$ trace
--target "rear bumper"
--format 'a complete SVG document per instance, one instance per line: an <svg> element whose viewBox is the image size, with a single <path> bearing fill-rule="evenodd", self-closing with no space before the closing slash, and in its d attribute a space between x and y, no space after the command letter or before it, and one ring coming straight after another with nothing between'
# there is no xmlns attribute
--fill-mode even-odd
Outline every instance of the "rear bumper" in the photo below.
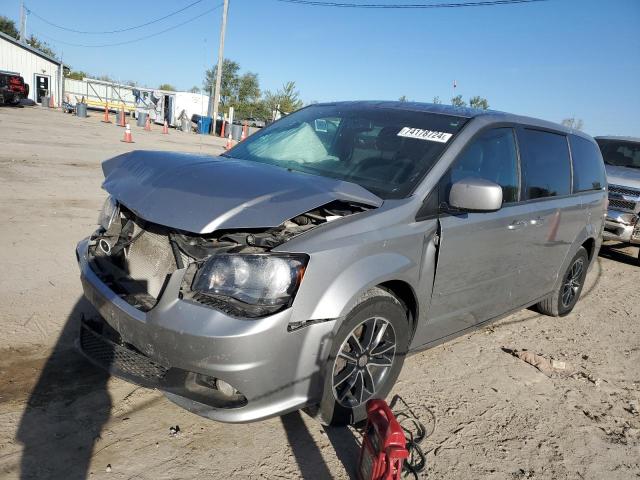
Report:
<svg viewBox="0 0 640 480"><path fill-rule="evenodd" d="M604 240L610 240L633 244L640 244L640 224L638 221L638 215L632 213L609 209L606 216L603 237Z"/></svg>
<svg viewBox="0 0 640 480"><path fill-rule="evenodd" d="M104 322L117 333L118 341L112 341L99 331L87 332L85 324L79 343L81 350L94 362L116 375L132 382L162 390L170 400L193 412L212 419L225 422L251 422L295 410L318 400L322 383L320 377L330 344L334 321L324 322L291 332L287 331L290 313L286 310L261 319L235 318L209 307L180 299L179 292L184 270L178 270L171 276L157 305L147 313L137 310L112 291L89 267L88 239L78 243L77 254L85 296L95 306ZM197 374L222 380L234 387L244 396L246 402L223 402L217 393L194 385L194 378ZM83 344L83 335L100 343L111 342L114 354L105 353L102 361ZM142 362L144 371L165 372L158 378L145 378L133 363ZM121 357L128 361L125 366L119 361Z"/></svg>

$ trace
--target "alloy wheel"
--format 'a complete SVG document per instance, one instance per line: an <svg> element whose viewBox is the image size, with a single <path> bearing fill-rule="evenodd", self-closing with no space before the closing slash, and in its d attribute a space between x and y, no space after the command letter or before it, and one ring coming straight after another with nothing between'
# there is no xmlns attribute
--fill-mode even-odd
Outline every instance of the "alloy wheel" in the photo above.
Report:
<svg viewBox="0 0 640 480"><path fill-rule="evenodd" d="M337 402L344 407L353 408L362 404L375 395L379 390L392 367L396 348L396 335L392 324L387 320L381 317L372 317L362 322L351 331L340 347L334 363L332 383L333 394Z"/></svg>
<svg viewBox="0 0 640 480"><path fill-rule="evenodd" d="M578 258L572 265L565 277L561 294L561 299L562 303L565 308L569 307L574 301L577 296L581 286L584 268L584 258Z"/></svg>

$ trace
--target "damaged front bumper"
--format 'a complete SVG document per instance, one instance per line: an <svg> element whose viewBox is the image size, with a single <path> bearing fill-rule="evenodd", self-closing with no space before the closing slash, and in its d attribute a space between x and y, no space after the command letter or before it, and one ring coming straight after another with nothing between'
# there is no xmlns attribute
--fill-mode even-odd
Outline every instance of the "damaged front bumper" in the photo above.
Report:
<svg viewBox="0 0 640 480"><path fill-rule="evenodd" d="M170 277L157 304L147 313L135 308L108 287L91 269L88 247L90 240L86 239L78 243L77 254L85 296L95 307L102 318L83 323L78 344L81 350L90 360L120 377L144 386L160 389L170 400L195 413L215 420L234 423L255 421L295 410L318 401L322 386L321 372L330 348L334 321L328 321L289 332L291 308L260 319L238 318L204 305L181 299L179 293L185 270L177 270ZM218 380L234 388L233 395L215 387Z"/></svg>
<svg viewBox="0 0 640 480"><path fill-rule="evenodd" d="M606 215L603 236L604 240L616 241L633 244L640 244L640 220L637 214L628 212L624 212L612 209L609 209Z"/></svg>

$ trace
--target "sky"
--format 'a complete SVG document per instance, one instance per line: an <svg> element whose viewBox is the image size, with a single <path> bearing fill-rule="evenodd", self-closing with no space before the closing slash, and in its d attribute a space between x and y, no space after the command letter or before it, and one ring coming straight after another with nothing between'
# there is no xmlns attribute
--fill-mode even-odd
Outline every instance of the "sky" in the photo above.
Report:
<svg viewBox="0 0 640 480"><path fill-rule="evenodd" d="M224 57L238 61L242 70L258 73L262 89L276 90L285 82L294 79L304 102L344 100L394 100L404 95L410 100L431 102L435 95L448 104L453 94L453 80L457 85L455 92L466 99L477 94L488 99L490 108L559 122L568 117L583 119L585 131L592 135L640 135L640 0L548 0L543 2L502 6L413 10L346 9L282 3L275 0L230 0ZM128 41L169 29L221 4L223 0L205 0L156 24L122 33L93 35L72 33L49 25L34 15L28 16L27 31L48 42L72 68L121 80L132 80L154 87L166 82L184 90L201 85L205 69L216 63L222 11L221 7L164 34L126 45L92 48L71 46L67 43L94 45ZM111 0L107 2L67 0L24 0L28 8L51 23L78 30L93 31L114 30L142 24L187 6L195 0ZM3 0L0 13L19 22L20 0ZM350 0L356 3L438 3L434 0Z"/></svg>

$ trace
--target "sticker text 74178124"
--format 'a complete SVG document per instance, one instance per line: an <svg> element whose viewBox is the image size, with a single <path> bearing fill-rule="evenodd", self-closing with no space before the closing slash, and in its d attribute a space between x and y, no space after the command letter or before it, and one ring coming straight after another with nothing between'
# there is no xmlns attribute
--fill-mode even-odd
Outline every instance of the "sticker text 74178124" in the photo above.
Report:
<svg viewBox="0 0 640 480"><path fill-rule="evenodd" d="M403 127L397 134L399 136L417 139L421 140L432 141L436 142L445 143L451 138L452 134L448 133L407 127Z"/></svg>

